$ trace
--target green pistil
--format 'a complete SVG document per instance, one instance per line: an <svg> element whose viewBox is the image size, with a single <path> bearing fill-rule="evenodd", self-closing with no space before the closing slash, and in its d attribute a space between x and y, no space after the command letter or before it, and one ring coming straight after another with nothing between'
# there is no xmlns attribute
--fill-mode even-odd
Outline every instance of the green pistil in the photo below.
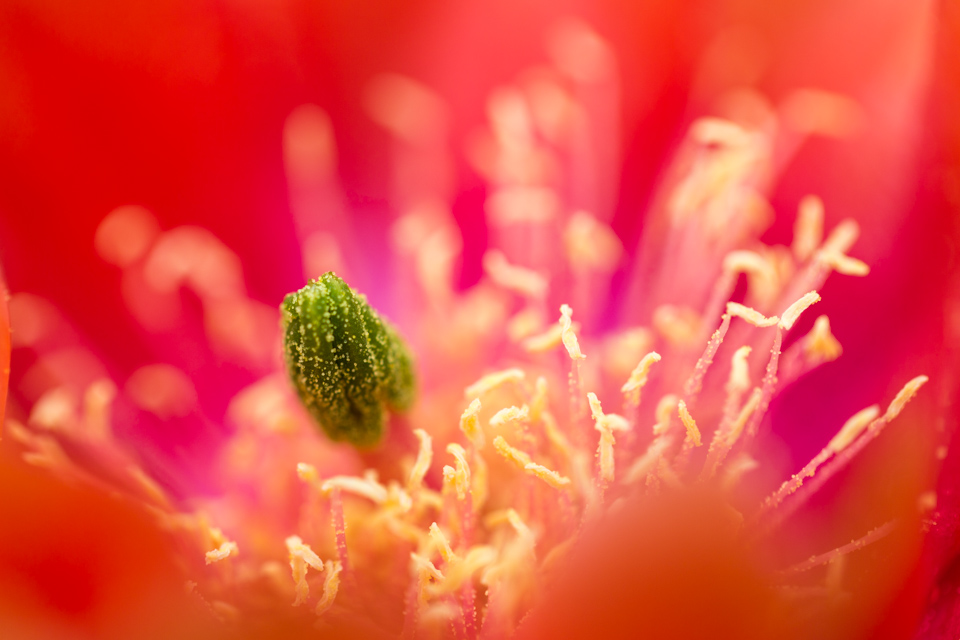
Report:
<svg viewBox="0 0 960 640"><path fill-rule="evenodd" d="M405 411L414 400L415 386L411 355L395 329L369 306L364 296L358 294L332 272L328 272L299 291L286 295L281 307L284 336L284 353L288 371L302 401L332 440L349 442L359 447L369 447L378 443L384 433L384 411Z"/></svg>

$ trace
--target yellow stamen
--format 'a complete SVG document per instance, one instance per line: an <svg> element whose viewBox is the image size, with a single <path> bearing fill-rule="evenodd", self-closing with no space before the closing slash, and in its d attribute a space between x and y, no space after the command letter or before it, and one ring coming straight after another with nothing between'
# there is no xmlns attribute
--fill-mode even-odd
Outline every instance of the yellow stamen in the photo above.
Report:
<svg viewBox="0 0 960 640"><path fill-rule="evenodd" d="M550 486L556 489L562 489L570 484L570 479L561 475L557 472L541 465L532 462L524 465L524 470L528 473L542 480Z"/></svg>
<svg viewBox="0 0 960 640"><path fill-rule="evenodd" d="M571 359L575 361L581 360L586 357L581 351L577 338L572 327L572 310L569 305L563 304L560 309L561 313L560 321L561 331L561 339Z"/></svg>
<svg viewBox="0 0 960 640"><path fill-rule="evenodd" d="M548 289L548 281L544 276L530 269L510 264L504 254L496 250L490 250L483 256L483 268L494 283L503 288L535 300L544 300Z"/></svg>
<svg viewBox="0 0 960 640"><path fill-rule="evenodd" d="M816 363L831 362L842 354L842 347L830 330L830 324L827 316L823 315L817 318L812 329L803 340L803 351L807 358Z"/></svg>
<svg viewBox="0 0 960 640"><path fill-rule="evenodd" d="M898 393L890 404L883 417L884 420L888 422L897 417L903 409L907 402L911 400L918 391L929 379L926 375L922 375L916 377L908 382L904 386Z"/></svg>
<svg viewBox="0 0 960 640"><path fill-rule="evenodd" d="M661 356L655 352L650 352L643 357L631 373L629 378L622 386L620 390L624 395L625 399L629 401L633 406L639 406L640 402L640 393L648 381L649 371L653 364L661 360Z"/></svg>
<svg viewBox="0 0 960 640"><path fill-rule="evenodd" d="M429 533L434 544L444 561L449 564L459 561L459 557L452 550L446 537L435 521L429 526Z"/></svg>
<svg viewBox="0 0 960 640"><path fill-rule="evenodd" d="M484 433L479 421L478 414L481 408L481 403L479 398L475 398L461 415L460 422L460 428L470 442L472 442L477 449L482 449L485 443Z"/></svg>
<svg viewBox="0 0 960 640"><path fill-rule="evenodd" d="M840 253L835 252L819 251L816 258L821 262L842 275L847 275L861 277L868 275L870 270L868 265L862 261Z"/></svg>
<svg viewBox="0 0 960 640"><path fill-rule="evenodd" d="M446 451L455 457L457 465L453 479L457 494L459 500L463 501L470 490L471 478L470 468L466 459L466 453L461 445L454 443L450 443L447 447ZM448 467L444 467L445 472Z"/></svg>
<svg viewBox="0 0 960 640"><path fill-rule="evenodd" d="M856 241L859 236L859 225L854 219L845 219L838 224L831 232L821 248L824 253L846 254Z"/></svg>
<svg viewBox="0 0 960 640"><path fill-rule="evenodd" d="M656 408L655 415L657 421L653 428L653 432L656 437L667 432L671 426L672 416L677 409L679 401L679 397L674 394L667 394L660 399Z"/></svg>
<svg viewBox="0 0 960 640"><path fill-rule="evenodd" d="M834 453L839 453L858 437L880 414L880 409L878 405L873 405L858 412L848 419L839 431L829 443L827 449Z"/></svg>
<svg viewBox="0 0 960 640"><path fill-rule="evenodd" d="M290 536L285 541L289 554L290 564L295 584L296 598L292 606L298 606L304 602L309 594L309 585L306 580L307 567L311 567L318 571L323 571L325 567L318 555L307 545L303 543L301 538L297 536Z"/></svg>
<svg viewBox="0 0 960 640"><path fill-rule="evenodd" d="M329 560L325 562L326 573L323 586L323 594L315 608L315 614L319 616L323 615L333 604L339 589L340 579L340 574L342 570L342 566L340 562L334 562Z"/></svg>
<svg viewBox="0 0 960 640"><path fill-rule="evenodd" d="M747 359L752 350L751 346L741 346L735 352L732 358L730 375L726 387L727 393L742 393L749 389L751 385L749 374L749 367Z"/></svg>
<svg viewBox="0 0 960 640"><path fill-rule="evenodd" d="M489 422L491 427L501 427L510 422L525 420L529 419L529 409L526 404L521 407L512 406L501 410L492 416Z"/></svg>
<svg viewBox="0 0 960 640"><path fill-rule="evenodd" d="M544 353L550 351L558 346L562 343L563 330L560 325L551 325L542 333L528 337L522 343L522 348L529 353ZM574 322L571 329L574 331L578 329L578 325Z"/></svg>
<svg viewBox="0 0 960 640"><path fill-rule="evenodd" d="M415 429L414 432L419 441L419 448L417 457L415 463L411 469L407 485L408 490L412 495L421 487L424 478L431 464L433 455L432 448L432 438L423 429ZM479 400L473 401L479 406ZM461 429L463 424L463 419L461 419Z"/></svg>
<svg viewBox="0 0 960 640"><path fill-rule="evenodd" d="M367 498L377 504L384 504L388 498L388 489L371 477L361 478L351 476L335 476L323 482L320 489L327 494L335 488Z"/></svg>
<svg viewBox="0 0 960 640"><path fill-rule="evenodd" d="M735 302L728 302L726 307L727 313L733 316L738 317L757 327L768 327L776 325L780 319L776 315L768 318L751 307L746 306Z"/></svg>
<svg viewBox="0 0 960 640"><path fill-rule="evenodd" d="M812 291L805 294L799 299L788 307L781 316L779 327L785 331L790 330L803 312L812 305L821 300L820 296L816 291Z"/></svg>
<svg viewBox="0 0 960 640"><path fill-rule="evenodd" d="M800 202L798 214L795 224L792 251L798 262L803 262L808 259L822 242L823 232L824 209L822 201L817 196L806 196Z"/></svg>
<svg viewBox="0 0 960 640"><path fill-rule="evenodd" d="M477 398L503 385L510 383L514 383L518 384L524 380L525 375L522 369L513 368L485 375L475 383L466 388L465 393L465 398Z"/></svg>
<svg viewBox="0 0 960 640"><path fill-rule="evenodd" d="M680 419L687 431L687 437L696 448L702 445L701 437L699 429L689 412L686 403L681 399L678 404L678 412Z"/></svg>
<svg viewBox="0 0 960 640"><path fill-rule="evenodd" d="M205 564L211 564L223 560L232 555L237 555L239 551L237 543L230 541L225 541L216 549L209 551L205 554Z"/></svg>
<svg viewBox="0 0 960 640"><path fill-rule="evenodd" d="M498 453L516 465L519 469L525 469L528 464L533 464L530 456L524 452L509 445L502 436L496 436L493 441L494 446Z"/></svg>

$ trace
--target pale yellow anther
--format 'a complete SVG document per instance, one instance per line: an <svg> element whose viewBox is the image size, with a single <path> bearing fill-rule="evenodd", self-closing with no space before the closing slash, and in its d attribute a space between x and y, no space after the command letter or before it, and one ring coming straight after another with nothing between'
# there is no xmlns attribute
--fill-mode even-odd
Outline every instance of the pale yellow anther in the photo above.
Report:
<svg viewBox="0 0 960 640"><path fill-rule="evenodd" d="M430 560L416 553L411 552L411 559L418 577L418 603L421 607L425 605L427 601L427 588L431 581L438 583L442 583L445 579L443 575Z"/></svg>
<svg viewBox="0 0 960 640"><path fill-rule="evenodd" d="M550 486L556 489L562 489L570 484L570 479L561 475L557 472L541 465L531 462L524 466L524 470L529 474L534 476L542 480Z"/></svg>
<svg viewBox="0 0 960 640"><path fill-rule="evenodd" d="M683 424L687 431L687 436L694 446L698 447L702 445L700 432L684 401L680 400L678 404L678 414Z"/></svg>
<svg viewBox="0 0 960 640"><path fill-rule="evenodd" d="M511 508L506 510L505 517L520 537L524 538L533 539L534 535L530 528L526 524L515 510Z"/></svg>
<svg viewBox="0 0 960 640"><path fill-rule="evenodd" d="M891 421L898 416L903 409L907 402L911 400L918 391L929 379L926 375L922 375L916 377L908 382L898 393L885 412L884 418L887 422Z"/></svg>
<svg viewBox="0 0 960 640"><path fill-rule="evenodd" d="M632 372L629 378L622 386L620 390L626 396L635 404L639 404L639 400L641 389L647 384L650 369L653 364L661 360L661 356L655 352L650 352L643 357Z"/></svg>
<svg viewBox="0 0 960 640"><path fill-rule="evenodd" d="M340 574L342 570L342 565L339 561L335 562L328 560L325 564L326 572L323 587L323 594L315 608L315 614L319 616L324 614L333 604L339 589L340 579Z"/></svg>
<svg viewBox="0 0 960 640"><path fill-rule="evenodd" d="M481 403L479 398L475 398L463 412L460 419L460 428L469 441L478 449L482 449L485 443L484 433L479 421L478 414L481 408Z"/></svg>
<svg viewBox="0 0 960 640"><path fill-rule="evenodd" d="M679 397L674 394L667 394L660 399L655 410L656 423L653 428L654 435L660 435L666 432L670 428L673 414L678 410Z"/></svg>
<svg viewBox="0 0 960 640"><path fill-rule="evenodd" d="M465 389L465 398L477 398L501 386L509 383L513 383L517 384L523 382L525 375L522 369L515 368L505 370L485 375L479 380Z"/></svg>
<svg viewBox="0 0 960 640"><path fill-rule="evenodd" d="M305 463L297 463L297 474L299 479L304 482L311 485L318 485L320 478L315 466Z"/></svg>
<svg viewBox="0 0 960 640"><path fill-rule="evenodd" d="M466 458L466 453L462 446L456 443L450 443L447 447L447 452L456 458L456 470L454 476L454 484L457 494L459 500L463 501L470 490L471 482L471 474L469 465Z"/></svg>
<svg viewBox="0 0 960 640"><path fill-rule="evenodd" d="M623 254L623 247L619 239L612 229L592 215L584 211L575 211L570 217L563 235L567 258L573 270L592 270L608 273L616 269Z"/></svg>
<svg viewBox="0 0 960 640"><path fill-rule="evenodd" d="M496 428L502 427L508 423L525 420L529 419L530 412L527 404L520 407L513 406L502 409L493 415L489 421L490 426Z"/></svg>
<svg viewBox="0 0 960 640"><path fill-rule="evenodd" d="M763 394L761 387L755 387L747 401L741 409L735 421L731 426L726 439L728 445L732 446L740 436L747 422L759 406Z"/></svg>
<svg viewBox="0 0 960 640"><path fill-rule="evenodd" d="M615 461L614 452L615 438L613 434L610 430L600 430L600 435L598 447L599 470L601 479L607 483L612 483L615 476Z"/></svg>
<svg viewBox="0 0 960 640"><path fill-rule="evenodd" d="M699 339L702 319L696 311L686 307L664 304L655 308L653 313L652 322L654 329L672 345L689 346Z"/></svg>
<svg viewBox="0 0 960 640"><path fill-rule="evenodd" d="M535 383L534 393L529 406L529 416L531 421L536 423L541 421L543 413L548 410L549 399L548 390L548 384L545 377L539 376Z"/></svg>
<svg viewBox="0 0 960 640"><path fill-rule="evenodd" d="M817 318L811 330L803 340L803 351L807 358L819 362L826 362L833 361L841 355L843 349L831 332L828 316L822 315Z"/></svg>
<svg viewBox="0 0 960 640"><path fill-rule="evenodd" d="M873 405L858 412L846 421L839 431L829 443L827 448L835 453L839 453L858 437L880 414L880 409L878 405Z"/></svg>
<svg viewBox="0 0 960 640"><path fill-rule="evenodd" d="M523 349L529 353L544 353L554 349L563 343L563 330L560 325L554 324L541 333L529 337L524 340L521 345ZM572 326L572 330L576 332L577 326L576 322Z"/></svg>
<svg viewBox="0 0 960 640"><path fill-rule="evenodd" d="M612 431L626 431L630 429L629 421L624 417L617 414L604 414L601 404L595 393L591 392L587 394L592 416L595 421L595 428L599 431L607 430Z"/></svg>
<svg viewBox="0 0 960 640"><path fill-rule="evenodd" d="M821 251L830 254L846 254L856 241L859 236L859 225L854 219L845 219L838 224L831 232L822 246Z"/></svg>
<svg viewBox="0 0 960 640"><path fill-rule="evenodd" d="M587 395L592 417L596 422L602 419L604 415L601 404L595 393L589 392Z"/></svg>
<svg viewBox="0 0 960 640"><path fill-rule="evenodd" d="M495 549L488 545L479 545L470 548L465 555L462 560L447 568L444 580L437 583L434 593L454 593L478 571L496 562L498 555Z"/></svg>
<svg viewBox="0 0 960 640"><path fill-rule="evenodd" d="M840 253L829 251L821 251L817 253L817 258L821 263L825 264L838 273L842 275L847 275L861 277L868 275L870 270L868 265L860 260Z"/></svg>
<svg viewBox="0 0 960 640"><path fill-rule="evenodd" d="M714 117L704 117L695 121L691 126L689 134L692 139L701 145L718 145L728 147L734 147L745 146L751 142L751 134L741 126L730 121Z"/></svg>
<svg viewBox="0 0 960 640"><path fill-rule="evenodd" d="M325 567L318 555L307 545L302 540L299 536L289 536L285 542L288 550L291 569L295 584L296 598L292 606L297 606L303 603L309 595L309 585L306 580L307 567L311 567L318 571L323 571Z"/></svg>
<svg viewBox="0 0 960 640"><path fill-rule="evenodd" d="M794 228L793 242L791 248L797 262L803 262L812 256L822 241L823 235L824 207L820 198L812 195L808 195L801 200Z"/></svg>
<svg viewBox="0 0 960 640"><path fill-rule="evenodd" d="M820 296L816 291L812 291L805 294L799 299L788 307L781 315L779 327L785 331L790 330L803 312L812 305L820 301Z"/></svg>
<svg viewBox="0 0 960 640"><path fill-rule="evenodd" d="M757 327L768 327L776 325L780 319L776 316L766 317L762 314L751 307L733 302L728 302L726 306L727 314L734 317L738 317Z"/></svg>
<svg viewBox="0 0 960 640"><path fill-rule="evenodd" d="M555 419L552 414L545 411L542 415L542 421L547 438L550 443L564 458L568 459L573 455L573 450L572 446L567 438L559 428Z"/></svg>
<svg viewBox="0 0 960 640"><path fill-rule="evenodd" d="M223 560L232 555L237 555L239 551L237 543L232 541L225 541L216 549L206 552L205 557L205 564L211 564Z"/></svg>
<svg viewBox="0 0 960 640"><path fill-rule="evenodd" d="M449 564L458 561L459 557L454 553L446 537L435 521L429 526L429 533L434 544L444 561Z"/></svg>
<svg viewBox="0 0 960 640"><path fill-rule="evenodd" d="M416 492L422 485L423 480L431 464L433 455L432 448L432 439L430 435L422 429L414 429L414 435L419 439L419 448L416 460L411 470L407 484L408 490L412 493ZM463 419L461 419L461 428L463 423ZM474 401L479 405L479 400Z"/></svg>
<svg viewBox="0 0 960 640"><path fill-rule="evenodd" d="M731 369L726 388L729 393L742 393L749 389L751 385L749 373L749 367L747 359L752 350L750 346L744 346L738 347L733 356L731 362Z"/></svg>
<svg viewBox="0 0 960 640"><path fill-rule="evenodd" d="M519 342L533 335L542 330L543 324L543 318L541 310L535 307L526 307L511 317L506 326L507 335L511 342Z"/></svg>
<svg viewBox="0 0 960 640"><path fill-rule="evenodd" d="M548 281L544 276L530 269L510 264L504 254L496 250L490 250L483 257L483 269L497 285L526 297L537 300L544 300L548 289Z"/></svg>
<svg viewBox="0 0 960 640"><path fill-rule="evenodd" d="M746 250L736 250L725 255L722 265L724 271L731 274L742 273L760 275L766 277L772 277L772 268L770 262L757 252Z"/></svg>
<svg viewBox="0 0 960 640"><path fill-rule="evenodd" d="M335 476L323 482L321 489L324 493L328 493L335 488L339 488L343 491L367 498L377 504L384 504L388 498L388 489L371 477L361 478L353 476Z"/></svg>
<svg viewBox="0 0 960 640"><path fill-rule="evenodd" d="M497 452L505 458L514 463L519 469L525 469L527 465L532 463L530 456L524 452L509 445L502 436L496 436L493 441L494 446Z"/></svg>
<svg viewBox="0 0 960 640"><path fill-rule="evenodd" d="M584 359L586 356L581 352L578 340L572 326L572 310L569 305L564 304L560 307L561 315L559 322L561 327L561 339L571 359L575 361Z"/></svg>

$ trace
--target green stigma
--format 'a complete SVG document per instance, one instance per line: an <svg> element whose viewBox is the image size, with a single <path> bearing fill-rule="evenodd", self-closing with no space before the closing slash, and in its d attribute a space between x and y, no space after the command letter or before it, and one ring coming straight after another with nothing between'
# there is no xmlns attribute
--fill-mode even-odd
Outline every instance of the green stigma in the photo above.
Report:
<svg viewBox="0 0 960 640"><path fill-rule="evenodd" d="M347 441L359 447L369 447L378 443L384 433L384 411L405 411L414 400L415 386L411 355L397 331L371 308L365 298L330 271L298 291L287 295L281 305L285 359L288 371L302 401L330 438L335 441Z"/></svg>

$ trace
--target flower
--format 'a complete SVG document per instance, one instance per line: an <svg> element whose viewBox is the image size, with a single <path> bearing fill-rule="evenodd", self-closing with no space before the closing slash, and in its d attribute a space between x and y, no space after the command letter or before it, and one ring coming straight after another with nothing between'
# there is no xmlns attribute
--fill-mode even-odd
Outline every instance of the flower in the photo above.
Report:
<svg viewBox="0 0 960 640"><path fill-rule="evenodd" d="M574 631L686 636L709 628L721 636L740 637L868 630L904 580L918 547L918 500L929 509L929 472L920 451L898 470L899 493L873 499L854 478L842 482L863 508L825 523L812 501L844 500L833 481L883 434L919 420L910 401L928 380L919 369L897 379L882 402L842 417L795 476L770 436L771 423L790 423L773 402L841 353L829 319L816 313L828 275L865 276L871 268L859 259L858 222L828 218L829 198L799 197L790 247L779 246L775 220L792 216L771 202L774 185L808 137L851 135L871 115L849 95L817 89L791 90L773 101L754 89L718 93L724 99L692 121L652 198L639 249L633 252L614 229L618 63L610 45L583 21L565 19L546 32L545 61L488 96L486 125L466 138L464 155L485 185L486 224L455 218L448 137L451 113L438 93L405 75L378 75L364 91L363 108L388 135L394 174L388 197L398 214L375 253L362 217L345 216L331 116L316 106L299 107L285 120L283 155L304 279L333 269L397 323L417 357L421 394L409 413L394 412L381 448L362 452L325 440L299 402L280 358L278 311L248 292L249 268L220 237L197 225L165 224L143 206L114 208L95 228L95 252L118 273L124 308L156 346L151 357L118 376L49 301L23 292L11 298L16 393L6 431L23 460L95 491L77 500L102 512L100 535L144 542L143 553L115 544L87 568L95 583L128 584L102 568L151 556L174 559L186 593L159 567L143 571L162 593L146 605L145 620L193 629L259 634L310 630L359 636L549 637ZM477 283L459 286L456 267L484 231L488 238ZM119 632L109 613L129 606L109 603L85 628L92 634ZM802 398L836 418L839 390L821 389ZM120 508L97 506L100 493L121 495ZM717 82L708 65L699 91ZM921 69L922 54L903 56ZM883 251L876 239L865 251Z"/></svg>

